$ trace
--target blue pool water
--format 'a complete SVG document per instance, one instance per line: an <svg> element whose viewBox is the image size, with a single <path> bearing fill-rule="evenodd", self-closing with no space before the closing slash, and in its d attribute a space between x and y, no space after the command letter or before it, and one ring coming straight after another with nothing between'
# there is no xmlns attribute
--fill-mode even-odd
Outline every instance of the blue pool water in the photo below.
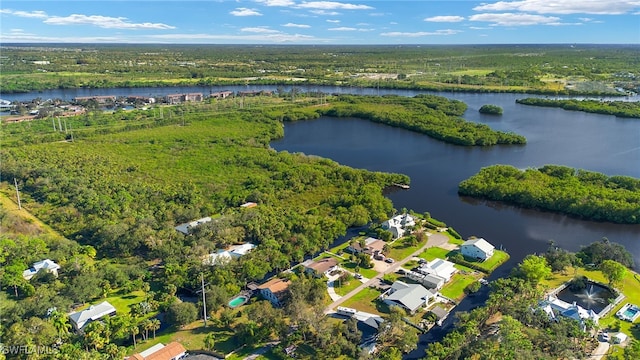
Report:
<svg viewBox="0 0 640 360"><path fill-rule="evenodd" d="M228 304L230 308L235 308L241 305L242 305L248 301L248 298L245 296L239 296L230 300Z"/></svg>

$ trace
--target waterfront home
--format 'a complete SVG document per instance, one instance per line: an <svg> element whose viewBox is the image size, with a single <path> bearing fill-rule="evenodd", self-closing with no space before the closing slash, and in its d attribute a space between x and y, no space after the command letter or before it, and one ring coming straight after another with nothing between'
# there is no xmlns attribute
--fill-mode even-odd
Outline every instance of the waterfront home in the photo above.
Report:
<svg viewBox="0 0 640 360"><path fill-rule="evenodd" d="M317 261L309 260L302 263L303 266L306 272L316 277L321 277L326 274L335 269L338 265L338 261L332 257L328 257L330 258L325 258Z"/></svg>
<svg viewBox="0 0 640 360"><path fill-rule="evenodd" d="M382 223L382 228L389 231L393 234L393 238L396 239L405 236L408 228L415 226L415 219L409 214L404 214L398 215Z"/></svg>
<svg viewBox="0 0 640 360"><path fill-rule="evenodd" d="M413 314L422 307L430 304L436 297L437 293L427 289L421 285L417 284L408 284L398 280L393 283L390 289L380 296L384 302L390 306L398 306L405 309Z"/></svg>
<svg viewBox="0 0 640 360"><path fill-rule="evenodd" d="M444 279L445 283L449 281L453 275L457 270L452 262L442 259L437 258L429 262L424 263L420 267L416 269L416 272L426 275L428 274L435 275Z"/></svg>
<svg viewBox="0 0 640 360"><path fill-rule="evenodd" d="M69 314L69 319L71 323L76 331L81 332L84 327L92 321L96 321L104 317L108 316L112 316L116 314L116 310L109 302L105 301L101 303L96 305L92 305L88 308L82 311L74 312Z"/></svg>
<svg viewBox="0 0 640 360"><path fill-rule="evenodd" d="M493 255L495 247L484 239L482 238L474 238L466 241L462 244L460 250L463 255L472 259L485 260L489 259Z"/></svg>
<svg viewBox="0 0 640 360"><path fill-rule="evenodd" d="M178 360L183 358L186 356L187 352L183 345L177 342L171 342L166 345L159 343L142 352L134 354L128 360Z"/></svg>
<svg viewBox="0 0 640 360"><path fill-rule="evenodd" d="M291 282L288 280L278 278L274 278L265 283L258 286L261 296L270 301L273 305L278 307L282 305L285 296L287 292L289 286Z"/></svg>
<svg viewBox="0 0 640 360"><path fill-rule="evenodd" d="M190 231L194 228L202 224L212 221L212 217L206 217L186 223L181 224L175 227L176 230L184 234L185 235L189 235Z"/></svg>
<svg viewBox="0 0 640 360"><path fill-rule="evenodd" d="M408 278L417 282L429 289L434 289L438 290L442 288L446 282L444 278L440 276L432 274L424 274L413 271L406 271L405 274Z"/></svg>
<svg viewBox="0 0 640 360"><path fill-rule="evenodd" d="M559 299L553 295L549 295L547 299L540 304L540 308L552 319L555 319L557 315L574 319L579 322L584 330L586 326L585 320L590 320L597 324L598 324L599 318L598 314L591 309L587 310L573 302L572 304Z"/></svg>
<svg viewBox="0 0 640 360"><path fill-rule="evenodd" d="M24 279L29 280L35 276L39 271L43 271L51 273L56 277L58 276L58 270L62 267L50 259L44 259L46 260L39 261L34 263L30 269L24 270L22 275Z"/></svg>
<svg viewBox="0 0 640 360"><path fill-rule="evenodd" d="M243 243L245 244L235 245L230 247L224 250L218 250L216 253L212 253L206 256L202 263L205 265L221 265L225 264L234 259L237 259L245 255L254 249L257 245L250 243Z"/></svg>

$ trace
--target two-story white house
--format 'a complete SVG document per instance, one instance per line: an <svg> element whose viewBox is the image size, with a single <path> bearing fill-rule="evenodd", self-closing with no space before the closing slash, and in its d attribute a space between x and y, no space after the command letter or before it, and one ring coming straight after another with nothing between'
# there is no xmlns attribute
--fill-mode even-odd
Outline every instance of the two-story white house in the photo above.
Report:
<svg viewBox="0 0 640 360"><path fill-rule="evenodd" d="M461 246L460 251L463 255L474 259L485 260L489 259L493 255L495 247L488 242L482 238L475 238L465 241Z"/></svg>

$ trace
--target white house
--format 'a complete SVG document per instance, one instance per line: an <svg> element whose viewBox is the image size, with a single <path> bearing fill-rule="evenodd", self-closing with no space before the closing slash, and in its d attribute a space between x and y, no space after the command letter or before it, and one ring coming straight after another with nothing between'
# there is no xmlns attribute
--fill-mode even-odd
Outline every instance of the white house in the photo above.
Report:
<svg viewBox="0 0 640 360"><path fill-rule="evenodd" d="M30 280L34 276L40 271L45 271L54 274L57 278L58 274L58 270L62 267L50 259L46 259L41 261L35 262L32 267L24 271L23 272L23 279Z"/></svg>
<svg viewBox="0 0 640 360"><path fill-rule="evenodd" d="M175 227L176 230L186 235L189 235L191 229L205 223L212 221L212 217L206 217L186 223L181 224Z"/></svg>
<svg viewBox="0 0 640 360"><path fill-rule="evenodd" d="M205 265L220 265L225 264L234 259L236 259L247 254L257 246L251 243L243 243L245 244L236 245L232 246L225 250L219 250L215 253L212 253L206 256L202 263Z"/></svg>
<svg viewBox="0 0 640 360"><path fill-rule="evenodd" d="M464 242L461 246L460 250L463 255L475 259L487 260L493 255L495 247L488 242L482 238L477 238L473 239L470 239Z"/></svg>
<svg viewBox="0 0 640 360"><path fill-rule="evenodd" d="M457 270L454 265L454 263L441 259L435 259L431 261L421 265L416 271L420 273L425 274L435 275L444 279L445 283L449 281L453 275Z"/></svg>
<svg viewBox="0 0 640 360"><path fill-rule="evenodd" d="M391 306L399 306L407 310L411 313L415 313L420 307L428 305L432 299L436 297L437 293L431 291L418 284L408 284L401 281L397 281L392 284L390 289L382 295L384 302Z"/></svg>
<svg viewBox="0 0 640 360"><path fill-rule="evenodd" d="M404 214L398 215L382 223L382 228L389 231L393 234L394 240L404 236L407 230L405 230L409 227L415 226L415 219L409 214Z"/></svg>
<svg viewBox="0 0 640 360"><path fill-rule="evenodd" d="M77 331L81 331L90 322L98 320L103 317L108 316L112 316L116 314L116 310L109 302L105 301L101 303L96 305L92 305L88 308L84 310L76 312L70 313L69 316L70 321L73 326Z"/></svg>
<svg viewBox="0 0 640 360"><path fill-rule="evenodd" d="M586 320L591 320L597 325L600 317L591 309L587 310L575 303L569 303L559 299L551 294L546 300L541 303L540 308L548 314L550 318L555 318L556 313L561 316L571 318L579 322L584 329Z"/></svg>

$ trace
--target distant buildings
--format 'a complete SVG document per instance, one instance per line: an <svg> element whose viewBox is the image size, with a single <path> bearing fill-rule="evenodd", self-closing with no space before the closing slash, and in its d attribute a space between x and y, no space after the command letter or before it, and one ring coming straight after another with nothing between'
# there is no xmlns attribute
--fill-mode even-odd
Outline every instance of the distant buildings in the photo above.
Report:
<svg viewBox="0 0 640 360"><path fill-rule="evenodd" d="M470 239L464 242L461 246L460 250L463 255L474 259L485 260L489 259L493 255L495 247L488 242L482 238L476 238L474 239Z"/></svg>
<svg viewBox="0 0 640 360"><path fill-rule="evenodd" d="M165 96L165 102L168 104L177 104L185 102L199 102L203 101L204 97L202 93L186 93L184 94L171 94Z"/></svg>
<svg viewBox="0 0 640 360"><path fill-rule="evenodd" d="M396 239L405 236L408 228L415 226L415 219L409 214L404 214L398 215L382 223L382 228L389 231L393 234L393 238Z"/></svg>
<svg viewBox="0 0 640 360"><path fill-rule="evenodd" d="M51 273L57 277L58 275L58 270L62 267L50 259L46 259L41 261L35 262L32 267L24 271L22 275L24 279L29 280L37 274L40 270Z"/></svg>
<svg viewBox="0 0 640 360"><path fill-rule="evenodd" d="M93 321L96 321L106 316L112 316L116 314L116 310L109 302L105 301L101 303L96 305L92 305L88 308L82 311L74 312L69 314L69 319L71 323L76 331L81 332L84 327L89 323Z"/></svg>

